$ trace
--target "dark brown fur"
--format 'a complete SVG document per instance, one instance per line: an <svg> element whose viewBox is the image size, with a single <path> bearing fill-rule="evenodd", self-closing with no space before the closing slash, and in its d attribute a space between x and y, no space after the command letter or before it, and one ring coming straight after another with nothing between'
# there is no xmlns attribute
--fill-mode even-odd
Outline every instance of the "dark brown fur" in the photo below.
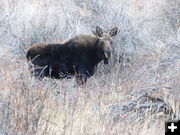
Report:
<svg viewBox="0 0 180 135"><path fill-rule="evenodd" d="M77 36L67 42L63 44L49 44L39 43L34 45L27 51L27 55L26 56L28 60L32 62L32 63L35 67L34 72L35 76L42 77L46 76L59 79L60 78L68 78L74 75L76 75L76 79L79 84L85 83L88 77L92 76L94 74L94 70L100 61L104 60L104 63L107 64L108 60L111 56L111 45L110 47L111 36L106 36L104 37L98 33L99 31L97 30L103 30L98 27L96 29L96 36L84 35Z"/></svg>

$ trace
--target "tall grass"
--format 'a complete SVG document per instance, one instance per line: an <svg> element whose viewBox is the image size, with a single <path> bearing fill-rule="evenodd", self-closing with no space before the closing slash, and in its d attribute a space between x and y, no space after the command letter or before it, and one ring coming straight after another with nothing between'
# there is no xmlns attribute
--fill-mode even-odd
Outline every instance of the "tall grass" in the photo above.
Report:
<svg viewBox="0 0 180 135"><path fill-rule="evenodd" d="M180 3L176 0L171 2L167 0L162 2L143 0L128 0L130 1L116 0L109 1L103 0L43 0L33 0L29 1L21 0L16 1L11 0L0 1L0 84L0 134L58 134L77 134L128 135L142 135L146 134L153 135L159 135L164 134L164 120L175 118L170 115L165 114L164 108L159 110L155 107L156 111L152 111L155 104L150 101L145 101L146 95L153 97L162 99L162 102L157 102L158 106L166 103L168 107L172 109L176 119L180 119L180 84L179 86L180 78L180 31ZM94 76L90 78L85 86L77 87L74 79L68 79L58 80L47 78L40 81L30 76L28 69L28 64L25 58L25 54L28 48L33 44L37 42L56 43L61 43L66 41L78 34L91 34L91 30L98 25L107 30L115 26L120 27L120 33L114 40L113 44L114 52L114 56L108 66L104 66L101 62Z"/></svg>

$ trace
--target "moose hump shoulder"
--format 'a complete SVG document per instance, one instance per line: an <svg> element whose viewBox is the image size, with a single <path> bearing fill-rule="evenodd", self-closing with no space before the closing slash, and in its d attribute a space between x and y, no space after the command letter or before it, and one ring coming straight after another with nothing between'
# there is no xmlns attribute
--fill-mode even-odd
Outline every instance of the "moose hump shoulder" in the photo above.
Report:
<svg viewBox="0 0 180 135"><path fill-rule="evenodd" d="M110 59L112 54L111 55L112 51L111 43L112 39L119 33L119 31L117 27L111 29L109 33L104 33L102 29L98 26L97 26L95 31L93 31L94 36L86 35L82 35L76 36L65 43L63 44L51 44L39 43L35 44L30 48L28 50L26 56L27 60L31 62L33 66L30 67L31 71L35 76L36 77L41 78L46 77L50 77L58 79L61 78L68 78L75 75L78 84L82 84L86 83L87 79L88 78L94 74L94 70L100 61L104 60L104 64L108 64L108 59ZM33 71L32 67L34 67Z"/></svg>

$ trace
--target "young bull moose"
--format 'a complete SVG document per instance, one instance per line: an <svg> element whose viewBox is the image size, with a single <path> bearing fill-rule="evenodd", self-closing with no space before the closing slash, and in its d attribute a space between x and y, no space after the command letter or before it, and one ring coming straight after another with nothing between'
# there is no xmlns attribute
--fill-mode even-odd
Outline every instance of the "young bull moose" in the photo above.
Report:
<svg viewBox="0 0 180 135"><path fill-rule="evenodd" d="M93 75L94 73L95 68L98 64L99 62L103 60L104 64L108 64L108 59L112 57L111 56L112 51L111 44L112 39L117 35L119 31L117 27L114 28L109 31L111 32L105 34L101 28L97 26L95 31L92 32L96 35L95 36L85 35L76 36L70 40L63 44L50 44L38 43L34 45L27 51L27 55L26 56L28 61L31 61L32 65L34 65L34 75L41 78L45 76L59 79L62 78L68 78L74 75L76 76L76 80L78 84L82 84L86 83L87 78Z"/></svg>

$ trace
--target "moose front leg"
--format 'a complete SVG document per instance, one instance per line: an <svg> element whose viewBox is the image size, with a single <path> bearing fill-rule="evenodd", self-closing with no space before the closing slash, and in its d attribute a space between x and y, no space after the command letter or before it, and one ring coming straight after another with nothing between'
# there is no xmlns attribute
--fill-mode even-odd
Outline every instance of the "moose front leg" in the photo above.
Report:
<svg viewBox="0 0 180 135"><path fill-rule="evenodd" d="M82 85L86 84L87 80L88 76L89 78L88 72L86 68L80 67L82 68L78 68L77 71L76 77L76 81L78 85Z"/></svg>
<svg viewBox="0 0 180 135"><path fill-rule="evenodd" d="M76 81L78 85L82 85L86 84L87 80L87 76L83 74L77 74L76 77Z"/></svg>

